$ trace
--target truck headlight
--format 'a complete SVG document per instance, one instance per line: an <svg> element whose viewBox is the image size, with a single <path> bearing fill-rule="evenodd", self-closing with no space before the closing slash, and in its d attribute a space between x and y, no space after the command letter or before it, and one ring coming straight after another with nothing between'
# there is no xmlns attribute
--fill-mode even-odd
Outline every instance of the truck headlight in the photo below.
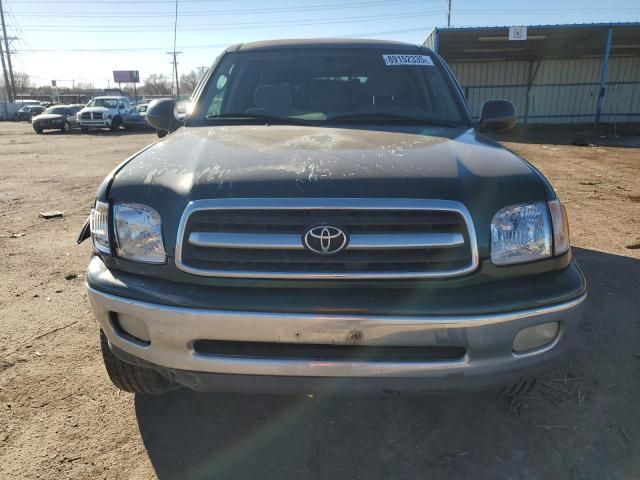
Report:
<svg viewBox="0 0 640 480"><path fill-rule="evenodd" d="M491 262L497 265L504 265L532 261L552 256L552 239L549 215L546 203L536 203L510 206L500 210L494 215L491 225Z"/></svg>
<svg viewBox="0 0 640 480"><path fill-rule="evenodd" d="M95 248L99 251L109 254L110 252L110 247L108 227L108 216L109 206L107 202L96 201L94 208L91 210L90 219L90 228L92 240Z"/></svg>
<svg viewBox="0 0 640 480"><path fill-rule="evenodd" d="M152 208L144 205L133 203L116 203L113 208L116 243L116 249L118 256L130 260L156 264L165 263L166 257L162 239L160 215Z"/></svg>

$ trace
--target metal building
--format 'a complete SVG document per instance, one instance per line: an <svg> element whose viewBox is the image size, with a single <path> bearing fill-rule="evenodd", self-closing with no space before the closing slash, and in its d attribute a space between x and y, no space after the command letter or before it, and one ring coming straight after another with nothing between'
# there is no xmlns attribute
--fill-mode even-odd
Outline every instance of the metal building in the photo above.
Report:
<svg viewBox="0 0 640 480"><path fill-rule="evenodd" d="M478 117L483 100L494 98L509 99L515 104L521 123L589 123L640 122L640 23L615 23L611 24L586 24L513 27L435 28L423 43L442 56L450 66L464 90L474 116Z"/></svg>

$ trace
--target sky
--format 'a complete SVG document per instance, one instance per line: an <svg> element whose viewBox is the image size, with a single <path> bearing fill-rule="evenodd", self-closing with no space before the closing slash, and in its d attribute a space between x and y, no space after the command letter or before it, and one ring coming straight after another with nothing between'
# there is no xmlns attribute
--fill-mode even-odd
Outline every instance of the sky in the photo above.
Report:
<svg viewBox="0 0 640 480"><path fill-rule="evenodd" d="M112 70L138 70L142 79L154 73L172 76L171 56L166 53L173 50L175 11L175 0L2 0L5 10L5 19L11 40L14 71L27 73L34 84L49 84L54 78L62 88L80 82L91 83L98 88L113 86ZM266 39L332 37L377 38L422 43L432 28L447 25L447 0L210 0L178 0L177 43L179 73L210 66L221 51L233 44ZM635 0L486 0L452 0L451 26L458 27L640 21L640 2Z"/></svg>

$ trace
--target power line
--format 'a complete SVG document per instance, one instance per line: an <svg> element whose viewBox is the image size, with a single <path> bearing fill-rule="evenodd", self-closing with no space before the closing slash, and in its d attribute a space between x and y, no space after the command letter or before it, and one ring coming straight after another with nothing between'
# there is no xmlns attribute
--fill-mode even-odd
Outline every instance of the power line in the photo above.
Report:
<svg viewBox="0 0 640 480"><path fill-rule="evenodd" d="M360 0L353 2L331 3L320 5L297 5L282 7L266 7L243 9L228 9L182 12L181 16L192 16L213 15L218 16L225 15L248 14L271 13L286 12L284 13L315 11L335 10L368 7L388 6L408 4L424 4L425 0ZM172 18L173 11L153 12L106 12L100 11L99 14L101 18L108 16L126 17L141 16L146 18L154 16ZM87 16L93 18L96 16L96 12L82 12L75 9L68 12L57 9L55 11L45 12L38 12L36 16L45 15L60 15L66 18L69 16ZM34 16L34 12L19 12L25 15Z"/></svg>
<svg viewBox="0 0 640 480"><path fill-rule="evenodd" d="M167 47L127 47L125 48L86 49L30 49L18 50L23 53L102 53L117 54L125 52L133 53L137 52L142 53L153 51L158 51L165 50ZM338 38L362 38L403 33L422 32L426 31L424 27L419 27L415 28L383 31L364 32L338 36ZM223 43L219 44L208 44L186 45L181 46L182 49L215 49L228 47L230 43Z"/></svg>
<svg viewBox="0 0 640 480"><path fill-rule="evenodd" d="M336 18L334 17L326 17L317 19L301 20L268 21L262 22L234 22L232 26L218 25L194 25L189 27L181 28L181 31L224 30L239 30L252 29L256 27L267 28L276 28L284 26L307 26L331 24L338 24L356 22L371 22L394 19L427 17L441 15L444 11L433 11L425 12L418 11L389 15L357 16ZM119 28L109 27L105 29L96 28L70 29L66 27L51 30L42 28L36 30L41 31L78 32L131 32L146 31L150 32L155 31L165 31L168 29L157 26L147 28L143 27L130 28L126 27Z"/></svg>
<svg viewBox="0 0 640 480"><path fill-rule="evenodd" d="M118 4L122 5L133 4L144 4L152 6L159 3L169 4L173 4L175 0L154 0L150 1L140 0L95 0L97 1L86 2L84 3L89 5L112 4ZM235 0L182 0L182 3L201 3L224 2L230 2ZM47 3L64 4L77 4L79 0L58 0L56 1ZM42 4L42 0L20 0L20 4Z"/></svg>
<svg viewBox="0 0 640 480"><path fill-rule="evenodd" d="M363 2L359 4L332 4L321 7L293 7L281 10L276 7L269 9L232 10L222 11L205 11L185 12L181 14L183 17L190 16L200 17L207 16L266 13L279 11L290 12L292 8L301 8L300 12L319 10L351 8L359 8L365 6L386 6L390 4L421 3L416 0L389 0L389 2ZM78 13L77 11L65 12L58 10L46 12L17 12L24 17L40 17L44 16L64 19L75 18L91 18L95 19L98 14L100 18L131 18L135 17L150 18L171 18L171 12L140 12L118 13L104 12ZM503 9L495 10L452 10L452 13L474 13L491 15L496 14L543 14L589 12L601 13L602 9L594 8L565 8L563 9L517 9L507 10ZM638 11L640 7L622 7L620 8L607 8L608 13L616 12L620 13ZM445 14L448 10L440 11Z"/></svg>
<svg viewBox="0 0 640 480"><path fill-rule="evenodd" d="M125 52L134 53L142 53L156 51L166 50L166 47L127 47L125 48L86 49L30 49L18 50L22 53L102 53L117 54ZM421 32L425 32L425 27L417 27L417 28L369 32L357 33L346 35L341 35L336 38L362 38L403 33ZM180 46L183 49L188 49L192 50L199 49L210 49L225 48L229 46L229 43L223 43L219 44L209 44L187 45Z"/></svg>
<svg viewBox="0 0 640 480"><path fill-rule="evenodd" d="M368 0L359 2L345 3L335 3L319 6L308 6L278 7L243 9L223 10L214 10L182 12L181 17L196 17L230 15L245 15L265 13L269 13L318 11L368 7L390 6L407 4L424 3L424 0L389 0L385 2L378 0ZM172 18L172 12L102 12L79 12L75 10L67 12L58 10L52 11L26 12L18 12L23 16L40 17L45 16L61 17L66 19L71 18L96 18L96 14L101 18L131 18L135 17L152 18Z"/></svg>

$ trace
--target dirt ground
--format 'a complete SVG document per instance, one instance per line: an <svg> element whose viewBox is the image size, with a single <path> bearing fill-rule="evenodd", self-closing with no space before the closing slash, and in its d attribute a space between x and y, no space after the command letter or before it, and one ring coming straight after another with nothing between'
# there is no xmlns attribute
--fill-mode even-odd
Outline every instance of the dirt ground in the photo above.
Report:
<svg viewBox="0 0 640 480"><path fill-rule="evenodd" d="M97 330L86 299L83 274L90 255L89 241L77 247L75 240L103 176L123 159L156 138L151 133L35 135L28 124L0 123L0 479L88 479L207 478L258 479L415 479L419 478L530 479L574 478L640 479L640 205L640 149L571 146L559 133L525 141L506 136L506 145L532 162L551 180L570 213L574 252L586 274L590 290L585 321L564 363L542 380L531 394L513 401L489 393L423 397L294 397L197 394L184 390L153 398L120 393L109 383L99 354ZM43 210L62 210L65 218L46 220L38 217Z"/></svg>

